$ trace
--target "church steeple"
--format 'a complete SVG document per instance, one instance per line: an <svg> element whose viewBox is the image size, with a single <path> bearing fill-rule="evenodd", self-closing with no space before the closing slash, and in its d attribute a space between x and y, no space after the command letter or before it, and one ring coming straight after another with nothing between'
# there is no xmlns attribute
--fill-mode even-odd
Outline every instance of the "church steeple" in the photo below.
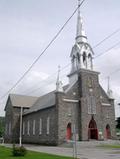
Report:
<svg viewBox="0 0 120 159"><path fill-rule="evenodd" d="M93 56L93 51L90 45L87 41L87 37L84 30L83 25L83 21L80 10L81 1L79 0L78 1L78 10L77 23L77 27L76 34L75 43L72 49L71 53L70 57L71 55L71 72L72 74L79 71L79 69L82 69L93 70L93 59L92 54Z"/></svg>
<svg viewBox="0 0 120 159"><path fill-rule="evenodd" d="M83 21L82 16L80 12L80 0L78 0L78 8L79 6L78 11L77 23L77 27L76 38L76 43L85 42L87 42L87 38L83 27Z"/></svg>

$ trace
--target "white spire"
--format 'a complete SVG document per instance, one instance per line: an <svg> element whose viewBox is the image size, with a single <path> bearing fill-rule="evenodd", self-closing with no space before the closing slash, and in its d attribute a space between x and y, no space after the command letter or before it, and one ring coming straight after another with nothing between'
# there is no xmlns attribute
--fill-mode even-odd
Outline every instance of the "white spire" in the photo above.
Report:
<svg viewBox="0 0 120 159"><path fill-rule="evenodd" d="M93 59L92 54L93 56L93 51L90 45L87 41L87 35L86 37L85 32L83 28L83 23L82 18L80 14L80 7L83 1L78 0L78 14L77 23L76 40L74 46L72 48L71 55L70 53L71 61L71 75L74 73L78 73L80 69L93 70ZM71 78L72 83L71 81L72 84L73 82L73 80L72 75ZM76 76L75 79L76 81Z"/></svg>
<svg viewBox="0 0 120 159"><path fill-rule="evenodd" d="M76 41L77 43L82 42L87 42L87 38L85 32L83 28L83 21L80 11L80 0L78 0L78 8L79 6L78 11L77 25L76 39Z"/></svg>
<svg viewBox="0 0 120 159"><path fill-rule="evenodd" d="M58 66L58 74L56 84L56 92L64 92L62 85L62 82L60 80L60 66Z"/></svg>
<svg viewBox="0 0 120 159"><path fill-rule="evenodd" d="M111 89L110 88L110 77L108 75L108 86L107 93L109 98L113 99L113 93Z"/></svg>

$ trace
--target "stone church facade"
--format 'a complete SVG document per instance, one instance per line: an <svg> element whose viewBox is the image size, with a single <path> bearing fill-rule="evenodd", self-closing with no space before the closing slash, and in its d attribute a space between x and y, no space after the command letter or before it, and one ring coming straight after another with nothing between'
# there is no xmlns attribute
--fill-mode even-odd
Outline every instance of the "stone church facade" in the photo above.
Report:
<svg viewBox="0 0 120 159"><path fill-rule="evenodd" d="M33 143L51 145L58 145L63 143L68 140L72 140L75 133L76 139L80 141L97 140L114 139L116 138L115 125L114 98L113 100L111 93L111 91L109 88L107 93L104 91L99 82L99 72L93 71L93 52L92 48L88 42L87 37L83 28L83 23L82 18L80 14L80 9L78 9L77 27L77 31L76 35L75 42L70 55L71 59L71 70L68 76L69 80L69 85L62 87L59 75L59 72L58 75L56 85L56 90L45 95L40 97L32 97L17 95L9 95L6 105L5 109L6 115L5 114L6 123L5 142L19 142L20 130L20 122L21 106L22 108L22 143Z"/></svg>

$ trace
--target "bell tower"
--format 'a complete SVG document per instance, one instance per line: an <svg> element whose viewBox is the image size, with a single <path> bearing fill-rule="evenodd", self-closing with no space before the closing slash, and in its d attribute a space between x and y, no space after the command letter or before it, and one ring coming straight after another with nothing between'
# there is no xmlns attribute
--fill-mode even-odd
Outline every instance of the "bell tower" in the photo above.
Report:
<svg viewBox="0 0 120 159"><path fill-rule="evenodd" d="M88 42L87 37L85 33L83 24L83 20L80 9L80 0L78 0L78 8L77 25L76 34L75 43L73 47L72 48L71 55L70 53L71 61L71 70L70 75L76 74L81 69L89 70L93 70L93 51L89 43Z"/></svg>

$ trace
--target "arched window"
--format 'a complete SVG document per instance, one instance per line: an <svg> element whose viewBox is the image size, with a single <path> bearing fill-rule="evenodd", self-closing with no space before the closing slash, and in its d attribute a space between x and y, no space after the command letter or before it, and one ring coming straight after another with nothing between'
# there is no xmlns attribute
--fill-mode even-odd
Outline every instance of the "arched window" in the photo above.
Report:
<svg viewBox="0 0 120 159"><path fill-rule="evenodd" d="M88 66L91 70L93 66L92 63L92 56L90 52L88 55Z"/></svg>
<svg viewBox="0 0 120 159"><path fill-rule="evenodd" d="M92 57L90 53L88 55L88 59L91 59Z"/></svg>
<svg viewBox="0 0 120 159"><path fill-rule="evenodd" d="M78 63L80 63L80 56L78 52L77 55Z"/></svg>
<svg viewBox="0 0 120 159"><path fill-rule="evenodd" d="M83 62L87 61L86 60L86 52L83 52Z"/></svg>

